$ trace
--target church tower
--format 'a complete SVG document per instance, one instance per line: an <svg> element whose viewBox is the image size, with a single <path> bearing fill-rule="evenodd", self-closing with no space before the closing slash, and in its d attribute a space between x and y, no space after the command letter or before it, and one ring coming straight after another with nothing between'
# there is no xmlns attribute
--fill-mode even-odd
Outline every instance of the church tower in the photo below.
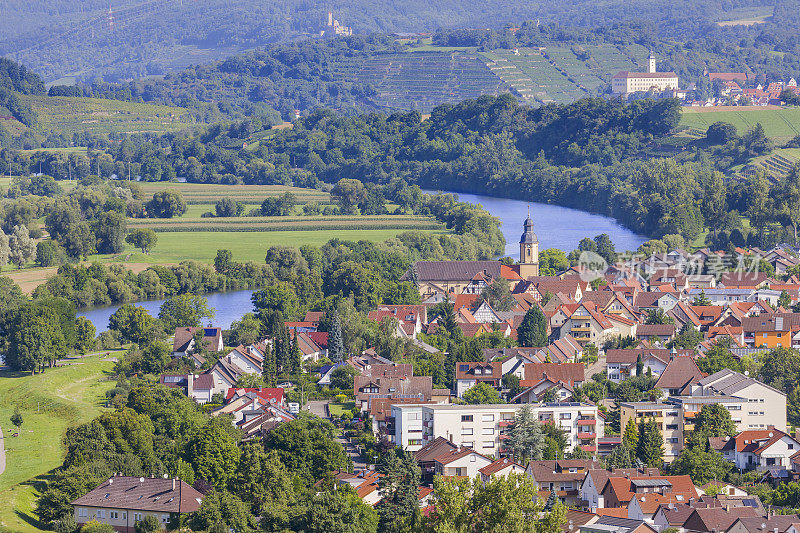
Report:
<svg viewBox="0 0 800 533"><path fill-rule="evenodd" d="M519 273L522 278L526 279L531 276L539 276L539 262L538 258L539 246L538 238L533 229L533 222L529 214L524 223L524 231L520 239L520 256Z"/></svg>
<svg viewBox="0 0 800 533"><path fill-rule="evenodd" d="M648 70L649 73L655 73L656 71L656 59L652 50L650 52Z"/></svg>

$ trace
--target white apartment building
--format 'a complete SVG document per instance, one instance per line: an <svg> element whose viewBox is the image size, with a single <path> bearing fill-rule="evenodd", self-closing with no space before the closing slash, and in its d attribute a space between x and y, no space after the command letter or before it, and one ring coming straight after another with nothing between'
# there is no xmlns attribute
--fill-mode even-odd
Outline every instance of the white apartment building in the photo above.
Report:
<svg viewBox="0 0 800 533"><path fill-rule="evenodd" d="M506 453L504 443L513 424L517 411L523 406L519 404L496 404L482 405L411 404L392 406L392 413L395 423L395 444L414 452L438 437L444 437L459 446L469 447L483 454L498 457ZM570 451L577 445L592 453L597 452L597 436L603 434L603 419L597 417L597 406L576 402L563 403L530 404L535 414L542 423L553 423L567 431L567 447Z"/></svg>

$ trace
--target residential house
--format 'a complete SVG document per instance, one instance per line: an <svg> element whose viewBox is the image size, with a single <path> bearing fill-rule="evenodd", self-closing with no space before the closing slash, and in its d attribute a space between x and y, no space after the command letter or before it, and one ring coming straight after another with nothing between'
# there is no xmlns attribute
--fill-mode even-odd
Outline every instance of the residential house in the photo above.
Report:
<svg viewBox="0 0 800 533"><path fill-rule="evenodd" d="M679 302L679 298L677 294L673 292L665 292L658 291L654 292L641 292L637 293L633 305L637 312L642 313L651 310L656 310L660 309L667 312L673 309Z"/></svg>
<svg viewBox="0 0 800 533"><path fill-rule="evenodd" d="M175 329L173 345L173 357L185 357L192 354L196 349L194 337L195 333L203 331L202 343L203 347L206 351L220 351L223 349L222 328L214 327L199 328L195 327L179 327Z"/></svg>
<svg viewBox="0 0 800 533"><path fill-rule="evenodd" d="M492 463L491 459L477 452L471 448L465 447L461 447L457 449L449 452L444 451L433 458L434 468L434 474L446 477L465 477L471 479L482 476L480 470L488 466Z"/></svg>
<svg viewBox="0 0 800 533"><path fill-rule="evenodd" d="M579 529L580 533L657 533L654 528L642 520L635 520L623 517L607 516L601 516L595 521L582 525Z"/></svg>
<svg viewBox="0 0 800 533"><path fill-rule="evenodd" d="M416 399L421 402L431 401L433 395L432 378L428 376L421 376L405 375L401 377L390 377L377 375L368 375L366 376L355 376L354 381L354 387L356 406L363 412L368 411L370 398L378 397L404 399ZM449 399L449 390L446 395Z"/></svg>
<svg viewBox="0 0 800 533"><path fill-rule="evenodd" d="M479 383L487 383L493 387L498 388L500 387L503 374L502 369L502 363L498 361L492 362L462 362L456 363L455 374L455 393L457 397L461 398L466 391Z"/></svg>
<svg viewBox="0 0 800 533"><path fill-rule="evenodd" d="M793 329L800 330L800 314L794 313L776 313L772 314L762 314L758 316L742 318L741 324L742 328L742 342L749 347L760 347L771 349L782 347L792 347Z"/></svg>
<svg viewBox="0 0 800 533"><path fill-rule="evenodd" d="M618 383L628 378L636 375L637 362L641 362L643 373L650 373L655 376L660 376L667 366L670 360L677 356L692 356L695 351L686 349L676 350L649 348L634 348L632 349L610 349L606 351L607 376L609 380Z"/></svg>
<svg viewBox="0 0 800 533"><path fill-rule="evenodd" d="M664 390L669 395L675 395L680 394L689 386L698 383L705 375L701 372L692 356L676 356L671 358L664 370L661 373L655 385L656 388Z"/></svg>
<svg viewBox="0 0 800 533"><path fill-rule="evenodd" d="M643 476L617 477L613 476L609 477L601 493L604 499L605 507L627 507L632 499L642 494L655 493L663 495L669 495L680 501L688 502L691 498L698 499L698 494L689 475L680 475L678 476Z"/></svg>
<svg viewBox="0 0 800 533"><path fill-rule="evenodd" d="M134 533L136 523L149 516L155 516L162 528L174 528L179 516L194 512L200 508L204 496L190 485L177 478L134 477L114 475L91 491L72 501L75 521L79 527L93 520L113 527L115 531L123 533Z"/></svg>
<svg viewBox="0 0 800 533"><path fill-rule="evenodd" d="M559 460L538 460L530 461L525 469L526 474L533 479L535 484L540 491L555 492L560 501L569 507L577 507L580 502L580 487L585 477L590 470L598 468L598 463L592 460L574 459L563 459Z"/></svg>
<svg viewBox="0 0 800 533"><path fill-rule="evenodd" d="M800 442L792 436L773 428L761 430L750 430L744 431L732 438L728 437L713 437L708 439L711 447L719 452L739 469L748 469L767 470L777 466L787 470L792 470L791 457L800 451Z"/></svg>
<svg viewBox="0 0 800 533"><path fill-rule="evenodd" d="M650 420L655 420L663 439L664 453L664 462L671 463L679 454L684 447L685 436L684 432L682 411L675 404L658 402L624 402L619 404L620 408L620 428L626 428L630 420L639 425Z"/></svg>
<svg viewBox="0 0 800 533"><path fill-rule="evenodd" d="M493 478L507 476L510 474L516 474L523 475L526 471L525 467L507 458L502 458L496 460L490 464L479 469L482 483L487 483Z"/></svg>
<svg viewBox="0 0 800 533"><path fill-rule="evenodd" d="M328 333L315 331L307 332L300 331L298 332L290 332L290 335L296 335L297 342L303 361L307 361L316 362L323 358L327 358L328 354Z"/></svg>
<svg viewBox="0 0 800 533"><path fill-rule="evenodd" d="M760 517L739 517L724 533L786 533L792 529L800 529L800 515L795 514L791 515L779 515L775 514L768 518Z"/></svg>
<svg viewBox="0 0 800 533"><path fill-rule="evenodd" d="M424 305L379 305L376 311L371 311L367 314L369 319L379 323L387 318L393 318L397 320L397 327L395 334L398 338L416 339L417 334L422 331L422 325L427 323L427 307Z"/></svg>
<svg viewBox="0 0 800 533"><path fill-rule="evenodd" d="M591 343L599 345L612 336L624 335L622 336L635 335L636 329L636 323L627 319L623 316L611 314L606 315L599 311L593 302L582 302L574 306L563 306L562 309L570 313L560 328L560 339L570 335L582 346Z"/></svg>
<svg viewBox="0 0 800 533"><path fill-rule="evenodd" d="M703 508L695 507L684 523L683 527L686 532L691 533L709 533L726 531L738 519L744 517L757 517L756 510L751 507L739 507L725 508L721 507Z"/></svg>
<svg viewBox="0 0 800 533"><path fill-rule="evenodd" d="M761 272L752 272L737 270L724 272L721 275L718 284L719 286L727 288L757 289L769 285L771 279L768 274Z"/></svg>
<svg viewBox="0 0 800 533"><path fill-rule="evenodd" d="M654 338L662 343L666 343L674 337L676 333L676 325L673 323L669 324L638 324L636 331L636 336L637 340L651 340Z"/></svg>
<svg viewBox="0 0 800 533"><path fill-rule="evenodd" d="M660 470L657 468L643 468L615 469L611 470L595 468L587 471L580 486L580 500L582 506L593 511L606 507L602 492L608 480L611 476L651 476L660 475Z"/></svg>
<svg viewBox="0 0 800 533"><path fill-rule="evenodd" d="M428 485L432 483L435 472L435 464L434 459L438 456L443 454L452 452L459 449L460 447L443 437L437 437L421 447L413 451L415 459L420 466L421 472L422 483ZM399 443L395 445L406 447ZM421 413L421 407L419 412Z"/></svg>

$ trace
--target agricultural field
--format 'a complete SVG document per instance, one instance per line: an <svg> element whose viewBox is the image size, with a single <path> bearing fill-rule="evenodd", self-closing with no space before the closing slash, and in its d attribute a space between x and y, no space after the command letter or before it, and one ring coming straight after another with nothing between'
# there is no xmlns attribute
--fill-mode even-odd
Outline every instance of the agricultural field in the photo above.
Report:
<svg viewBox="0 0 800 533"><path fill-rule="evenodd" d="M508 90L504 83L485 67L484 61L475 52L431 47L438 51L423 51L382 54L365 59L360 58L338 62L333 69L335 76L374 87L377 94L369 98L377 109L416 109L427 111L442 103L452 103L486 94L498 94Z"/></svg>
<svg viewBox="0 0 800 533"><path fill-rule="evenodd" d="M322 204L330 203L330 194L320 190L279 185L232 185L165 182L140 182L139 184L148 198L155 193L168 189L179 190L189 205L202 204L207 204L211 207L205 210L213 211L215 202L224 197L229 197L237 201L247 204L260 204L268 197L279 196L287 192L292 192L300 203L315 201Z"/></svg>
<svg viewBox="0 0 800 533"><path fill-rule="evenodd" d="M0 477L0 528L24 532L40 531L32 511L40 482L46 473L61 464L64 451L61 440L68 427L85 422L100 414L105 392L114 386L114 382L104 379L114 364L103 356L96 355L70 361L70 365L51 369L35 376L7 371L0 372L0 421L4 429L7 458L7 469ZM18 437L11 437L14 428L7 421L17 407L25 420Z"/></svg>
<svg viewBox="0 0 800 533"><path fill-rule="evenodd" d="M736 107L684 108L683 111L680 126L704 133L711 124L718 121L728 122L736 126L738 133L742 134L759 123L764 127L766 135L779 143L785 142L800 134L800 107L779 108L775 107L767 108L755 107Z"/></svg>
<svg viewBox="0 0 800 533"><path fill-rule="evenodd" d="M195 123L186 109L158 105L90 98L33 96L20 95L20 99L31 106L38 116L38 121L34 129L41 133L55 132L70 135L77 132L91 131L99 133L122 132L126 133L147 132L164 132L184 129Z"/></svg>

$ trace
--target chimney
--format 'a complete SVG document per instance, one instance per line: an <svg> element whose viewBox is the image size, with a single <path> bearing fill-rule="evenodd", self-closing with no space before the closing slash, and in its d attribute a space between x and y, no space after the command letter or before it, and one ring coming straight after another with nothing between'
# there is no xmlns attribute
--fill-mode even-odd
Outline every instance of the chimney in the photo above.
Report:
<svg viewBox="0 0 800 533"><path fill-rule="evenodd" d="M176 479L178 478L173 478L172 481L172 490L174 491L176 488Z"/></svg>
<svg viewBox="0 0 800 533"><path fill-rule="evenodd" d="M190 372L187 376L187 395L191 397L193 390L194 374Z"/></svg>
<svg viewBox="0 0 800 533"><path fill-rule="evenodd" d="M113 484L113 475L108 481L109 485L112 484Z"/></svg>

